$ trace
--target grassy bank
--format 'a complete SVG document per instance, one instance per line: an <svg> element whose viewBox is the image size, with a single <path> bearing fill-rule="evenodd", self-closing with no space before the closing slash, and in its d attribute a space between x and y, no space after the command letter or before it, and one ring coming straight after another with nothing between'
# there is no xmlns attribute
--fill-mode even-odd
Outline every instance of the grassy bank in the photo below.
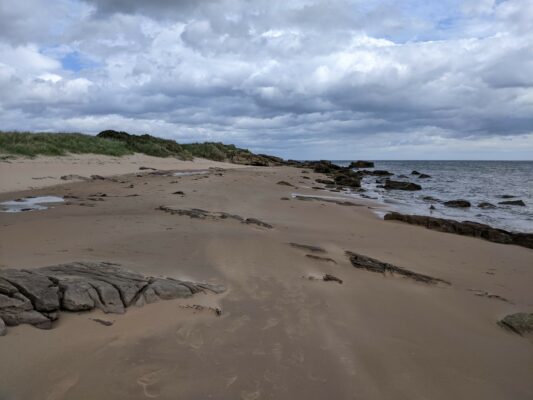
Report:
<svg viewBox="0 0 533 400"><path fill-rule="evenodd" d="M69 154L85 154L89 153L116 156L122 156L135 153L139 153L159 157L173 157L188 161L196 156L216 161L225 161L239 164L262 165L277 165L284 161L276 157L255 154L246 149L242 149L232 145L210 142L200 143L180 144L172 140L164 139L149 135L133 135L123 132L108 130L93 136L76 133L41 133L19 132L0 132L0 154L15 155L34 157L39 155L58 156Z"/></svg>

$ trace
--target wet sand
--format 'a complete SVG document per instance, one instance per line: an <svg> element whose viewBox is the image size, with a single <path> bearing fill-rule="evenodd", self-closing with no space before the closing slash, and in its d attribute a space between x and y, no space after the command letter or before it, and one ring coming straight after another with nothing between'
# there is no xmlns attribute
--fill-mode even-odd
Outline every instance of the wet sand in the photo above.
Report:
<svg viewBox="0 0 533 400"><path fill-rule="evenodd" d="M510 312L533 312L533 250L438 232L378 219L367 201L355 200L356 207L317 200L307 201L290 198L293 193L334 196L338 194L309 188L318 174L302 174L299 169L246 167L202 176L123 176L114 180L95 180L0 194L0 202L26 196L77 196L46 210L0 215L0 268L31 268L72 261L111 261L145 274L222 283L229 288L223 295L201 295L188 299L161 302L130 310L124 315L93 313L62 313L54 329L47 331L27 326L12 327L0 341L0 399L258 399L533 399L533 340L499 328L497 321ZM344 251L352 251L451 282L451 285L427 285L397 276L385 276L352 267ZM230 219L205 220L170 214L157 208L163 205L175 208L194 208L255 218L274 226L268 229ZM337 263L306 257L311 252L287 245L291 242L322 247L327 251L321 255ZM221 317L182 306L199 304L222 308ZM344 284L307 279L328 273L340 278ZM477 296L474 289L500 295L509 301ZM89 318L101 318L114 321L112 326L102 326ZM98 192L107 194L103 201L91 201ZM296 188L276 184L282 180L292 183Z"/></svg>

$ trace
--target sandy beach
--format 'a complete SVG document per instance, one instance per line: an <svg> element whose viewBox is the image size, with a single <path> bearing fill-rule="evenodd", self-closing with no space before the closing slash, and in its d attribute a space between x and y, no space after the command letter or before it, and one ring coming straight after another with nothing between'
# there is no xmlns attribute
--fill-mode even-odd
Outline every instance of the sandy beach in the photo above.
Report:
<svg viewBox="0 0 533 400"><path fill-rule="evenodd" d="M314 180L325 176L293 167L245 167L202 160L188 162L134 155L129 157L75 156L60 158L15 159L0 163L0 202L28 196L67 196L65 203L52 205L47 210L15 213L0 213L0 268L34 268L76 261L109 261L143 274L223 284L228 289L222 295L206 294L130 308L122 315L99 312L62 313L51 331L24 325L9 328L7 335L0 338L0 399L211 399L443 399L533 399L533 338L508 331L496 323L507 314L533 311L533 250L429 230L378 218L375 203L318 189ZM384 275L353 267L345 251L355 252L451 283L430 285L393 274ZM193 218L164 210L196 209L257 219L271 225L271 229L230 218ZM152 170L139 170L140 166L169 171L209 170L205 174L175 176L154 174ZM60 177L71 174L86 177L97 174L111 179L61 181ZM337 197L348 205L319 199L297 199L295 195ZM317 253L289 243L321 247L325 252ZM342 283L321 280L325 273L341 279ZM94 318L110 320L111 327L94 322ZM216 308L222 311L220 317L209 311Z"/></svg>

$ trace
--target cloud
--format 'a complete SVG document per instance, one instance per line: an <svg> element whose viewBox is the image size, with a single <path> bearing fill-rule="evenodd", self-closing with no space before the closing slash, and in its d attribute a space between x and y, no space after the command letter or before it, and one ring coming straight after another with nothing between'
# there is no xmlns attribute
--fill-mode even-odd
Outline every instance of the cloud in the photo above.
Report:
<svg viewBox="0 0 533 400"><path fill-rule="evenodd" d="M426 3L410 0L405 2L344 0L255 1L235 0L190 1L60 0L46 10L48 2L31 0L9 10L13 26L45 26L33 16L38 9L51 16L43 31L14 29L0 39L0 89L4 94L0 100L0 122L5 129L68 130L95 132L109 128L151 133L183 141L219 140L289 157L351 158L365 146L369 155L412 154L417 147L428 157L434 152L444 158L453 155L461 141L473 153L475 140L488 146L511 146L511 138L527 145L533 131L533 27L533 0L477 1Z"/></svg>

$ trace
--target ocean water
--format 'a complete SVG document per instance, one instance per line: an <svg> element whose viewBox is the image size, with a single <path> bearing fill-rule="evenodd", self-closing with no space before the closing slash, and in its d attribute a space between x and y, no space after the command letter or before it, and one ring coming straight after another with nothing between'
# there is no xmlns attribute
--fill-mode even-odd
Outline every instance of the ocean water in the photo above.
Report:
<svg viewBox="0 0 533 400"><path fill-rule="evenodd" d="M375 161L375 169L386 170L394 174L390 179L419 183L423 190L413 192L378 188L375 177L370 176L363 179L362 186L366 191L363 195L379 201L389 209L399 212L453 219L463 221L474 221L509 230L524 232L533 232L533 161ZM438 202L430 202L422 198L426 196L431 196L442 201L461 199L470 201L472 207L465 209L449 208ZM522 200L527 206L518 206L502 205L497 203L508 200ZM483 209L476 206L482 202L490 202L498 207L494 209ZM431 179L420 179L410 173L414 170L430 175ZM332 161L341 166L348 166L351 161ZM514 197L510 198L501 198L506 195ZM436 210L429 210L432 204ZM406 178L398 177L405 174Z"/></svg>

